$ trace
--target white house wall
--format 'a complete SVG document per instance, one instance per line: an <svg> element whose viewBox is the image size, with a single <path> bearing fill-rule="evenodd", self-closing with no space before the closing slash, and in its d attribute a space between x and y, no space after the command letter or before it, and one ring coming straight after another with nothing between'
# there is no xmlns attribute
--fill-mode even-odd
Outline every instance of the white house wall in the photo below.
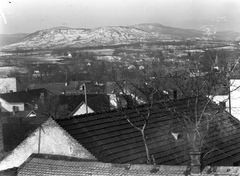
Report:
<svg viewBox="0 0 240 176"><path fill-rule="evenodd" d="M240 120L240 80L238 79L233 79L235 80L230 80L230 89L231 105L231 113L232 115Z"/></svg>
<svg viewBox="0 0 240 176"><path fill-rule="evenodd" d="M81 145L66 132L53 120L50 117L47 121L38 128L19 145L6 157L0 162L0 170L4 170L15 167L19 167L32 153L36 153L51 154L68 156L81 158L88 159L95 159L95 157Z"/></svg>
<svg viewBox="0 0 240 176"><path fill-rule="evenodd" d="M218 104L221 102L225 102L226 104L226 109L229 113L229 96L227 95L219 95L212 97L210 95L210 99L211 97L215 103L216 102Z"/></svg>
<svg viewBox="0 0 240 176"><path fill-rule="evenodd" d="M86 114L87 113L86 110L86 105L84 102L81 107L72 115L74 116L84 114ZM88 108L88 113L94 113L92 112L94 112L89 106Z"/></svg>
<svg viewBox="0 0 240 176"><path fill-rule="evenodd" d="M229 113L231 108L231 113L232 115L240 120L240 79L234 79L230 80L230 94L228 95L218 95L213 97L213 101L217 103L224 102L226 102L226 109ZM230 103L229 101L230 99ZM230 106L231 103L231 107Z"/></svg>
<svg viewBox="0 0 240 176"><path fill-rule="evenodd" d="M0 78L0 93L9 93L11 89L14 93L15 92L17 91L17 83L16 78Z"/></svg>
<svg viewBox="0 0 240 176"><path fill-rule="evenodd" d="M13 106L17 106L19 110L20 111L24 111L24 103L10 103L0 98L0 104L1 112L13 112Z"/></svg>

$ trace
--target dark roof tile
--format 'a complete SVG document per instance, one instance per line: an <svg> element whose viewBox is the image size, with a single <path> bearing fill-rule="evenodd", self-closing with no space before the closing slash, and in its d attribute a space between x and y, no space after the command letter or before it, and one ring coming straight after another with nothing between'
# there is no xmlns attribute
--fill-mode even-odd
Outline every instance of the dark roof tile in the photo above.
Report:
<svg viewBox="0 0 240 176"><path fill-rule="evenodd" d="M139 127L144 123L140 116L146 115L150 105L146 105L133 108L110 111L102 113L95 113L88 115L83 115L56 121L61 126L80 143L102 162L127 163L146 163L146 157L144 145L140 131L139 131L132 127L125 117L127 115L133 124ZM146 133L150 154L154 156L157 164L188 164L190 160L188 153L190 149L185 139L186 138L183 127L179 120L179 114L174 114L168 110L171 108L179 108L182 112L191 113L186 111L186 108L191 107L191 102L188 98L187 100L180 100L173 102L155 104L151 111L151 117L146 129ZM218 121L214 121L210 128L210 132L206 137L206 142L203 149L203 155L208 155L209 151L211 151L211 158L207 157L203 158L204 165L213 163L240 152L240 122L227 113L222 113L219 117L219 121L224 121L223 126L217 126ZM183 136L176 140L171 133L172 128ZM216 105L209 104L213 107L216 108ZM205 99L201 100L203 104Z"/></svg>
<svg viewBox="0 0 240 176"><path fill-rule="evenodd" d="M41 88L42 89L38 89L23 91L8 93L0 94L0 98L1 98L8 102L13 103L33 103L37 98L38 100L41 94L42 93L46 93L46 90Z"/></svg>
<svg viewBox="0 0 240 176"><path fill-rule="evenodd" d="M105 94L87 94L87 104L94 112L98 112L110 110L110 103L109 96ZM68 106L68 110L73 114L85 101L85 96L84 94L80 94L76 95L72 94L74 95L60 95L60 101L62 105L65 104L69 105Z"/></svg>

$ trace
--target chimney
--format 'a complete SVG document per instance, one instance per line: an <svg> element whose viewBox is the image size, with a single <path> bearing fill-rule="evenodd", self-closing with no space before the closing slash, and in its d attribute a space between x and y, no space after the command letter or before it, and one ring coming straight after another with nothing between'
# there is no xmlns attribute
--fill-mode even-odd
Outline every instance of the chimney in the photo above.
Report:
<svg viewBox="0 0 240 176"><path fill-rule="evenodd" d="M14 106L12 107L13 109L13 115L14 115L19 111L19 107L18 106Z"/></svg>
<svg viewBox="0 0 240 176"><path fill-rule="evenodd" d="M173 99L176 100L177 100L177 90L175 88L173 91Z"/></svg>
<svg viewBox="0 0 240 176"><path fill-rule="evenodd" d="M191 170L191 174L200 174L201 172L201 152L193 151L195 152L190 152L190 158L191 160L190 163L191 161L190 166Z"/></svg>
<svg viewBox="0 0 240 176"><path fill-rule="evenodd" d="M13 112L12 110L13 115L15 115L15 106L13 106L12 108Z"/></svg>

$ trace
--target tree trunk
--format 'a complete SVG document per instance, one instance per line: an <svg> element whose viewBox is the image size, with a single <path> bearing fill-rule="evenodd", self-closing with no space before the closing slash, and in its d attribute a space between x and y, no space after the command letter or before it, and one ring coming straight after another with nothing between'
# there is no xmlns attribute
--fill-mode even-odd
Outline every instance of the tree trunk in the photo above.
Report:
<svg viewBox="0 0 240 176"><path fill-rule="evenodd" d="M149 150L146 138L145 133L144 129L143 131L142 129L141 132L143 140L146 153L147 159L147 164L151 164L151 160L149 152Z"/></svg>

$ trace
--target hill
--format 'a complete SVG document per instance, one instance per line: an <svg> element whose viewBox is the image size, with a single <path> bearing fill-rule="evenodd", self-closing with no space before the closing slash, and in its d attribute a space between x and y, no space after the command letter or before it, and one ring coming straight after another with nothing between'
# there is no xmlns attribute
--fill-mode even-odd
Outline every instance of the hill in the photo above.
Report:
<svg viewBox="0 0 240 176"><path fill-rule="evenodd" d="M104 46L108 46L124 44L131 44L141 42L149 42L167 40L177 40L189 38L199 38L204 37L204 32L199 30L187 29L175 28L166 26L159 24L154 24L147 23L143 24L129 26L109 26L92 29L71 28L65 27L60 27L52 28L44 30L40 30L26 36L18 42L2 47L2 51L24 50L39 49L52 49L68 47L79 48L89 47ZM234 40L240 36L240 33L229 31L222 32L217 32L212 39L221 40Z"/></svg>

